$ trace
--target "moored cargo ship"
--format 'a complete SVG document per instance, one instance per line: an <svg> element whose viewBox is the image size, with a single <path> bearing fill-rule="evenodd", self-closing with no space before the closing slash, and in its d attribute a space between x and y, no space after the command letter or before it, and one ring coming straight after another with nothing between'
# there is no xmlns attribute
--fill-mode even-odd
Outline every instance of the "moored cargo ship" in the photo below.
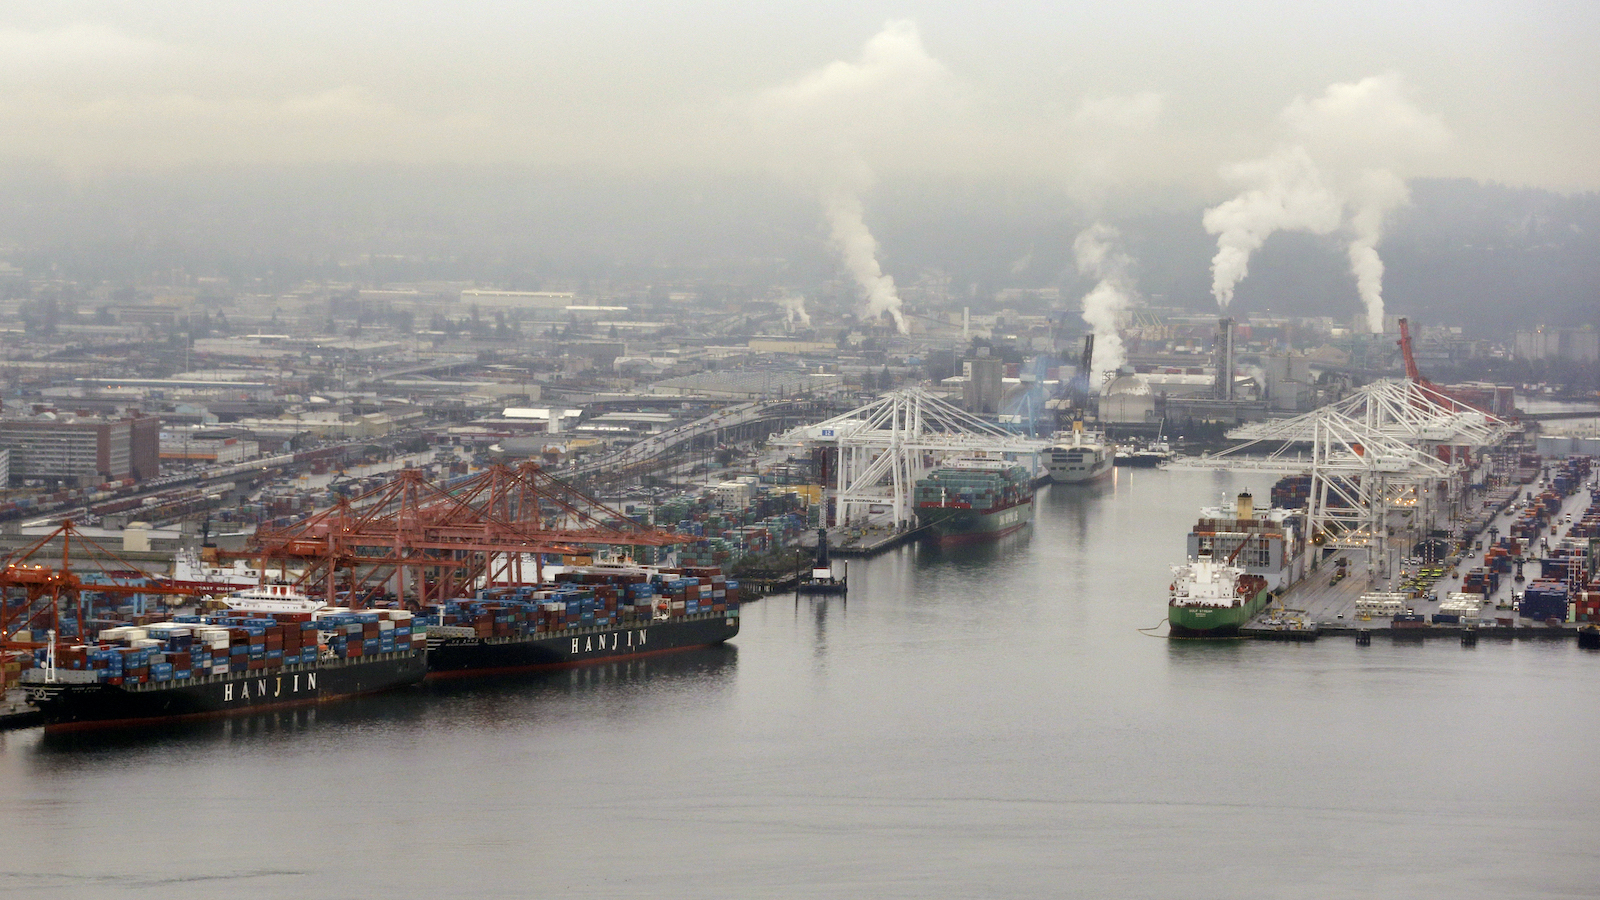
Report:
<svg viewBox="0 0 1600 900"><path fill-rule="evenodd" d="M997 539L1020 530L1032 520L1034 494L1033 477L1027 468L1000 460L966 459L936 469L916 483L914 498L919 524L928 529L941 545L949 546Z"/></svg>
<svg viewBox="0 0 1600 900"><path fill-rule="evenodd" d="M328 702L353 695L388 690L419 682L426 675L426 638L411 613L397 610L361 611L330 608L280 586L267 609L236 596L227 615L177 617L171 621L103 630L95 643L43 650L43 665L25 672L23 682L30 702L39 709L47 729L144 724L170 720L247 713L273 708Z"/></svg>
<svg viewBox="0 0 1600 900"><path fill-rule="evenodd" d="M184 549L177 552L171 576L161 581L167 586L211 591L219 594L243 590L260 584L267 579L268 575L245 560L238 560L227 566L220 565L214 558L206 559L193 549Z"/></svg>
<svg viewBox="0 0 1600 900"><path fill-rule="evenodd" d="M1052 444L1045 452L1045 463L1049 478L1053 483L1080 484L1091 482L1110 475L1117 460L1117 449L1101 433L1084 430L1082 420L1073 422L1073 431L1058 433L1054 436Z"/></svg>
<svg viewBox="0 0 1600 900"><path fill-rule="evenodd" d="M436 624L427 625L429 678L454 678L546 670L716 645L734 638L739 630L740 587L712 566L659 569L621 565L575 567L556 575L553 583L491 587L440 607Z"/></svg>
<svg viewBox="0 0 1600 900"><path fill-rule="evenodd" d="M1230 637L1266 606L1274 591L1279 591L1303 577L1305 550L1297 511L1277 509L1255 510L1252 495L1246 492L1239 494L1234 508L1206 508L1188 536L1187 563L1173 567L1174 577L1169 589L1168 610L1169 633L1174 637Z"/></svg>
<svg viewBox="0 0 1600 900"><path fill-rule="evenodd" d="M1174 579L1169 588L1168 614L1169 632L1172 637L1230 637L1238 634L1239 629L1266 606L1271 595L1262 576L1249 574L1243 568L1214 559L1207 550L1204 555L1181 566L1173 566Z"/></svg>

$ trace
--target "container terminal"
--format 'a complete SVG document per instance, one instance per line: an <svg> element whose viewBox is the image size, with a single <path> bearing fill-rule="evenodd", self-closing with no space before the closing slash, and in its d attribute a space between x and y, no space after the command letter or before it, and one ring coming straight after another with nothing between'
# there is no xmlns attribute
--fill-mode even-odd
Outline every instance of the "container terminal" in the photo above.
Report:
<svg viewBox="0 0 1600 900"><path fill-rule="evenodd" d="M1594 600L1600 600L1595 568L1600 521L1592 457L1533 454L1518 423L1487 412L1423 378L1414 361L1406 320L1400 319L1400 343L1407 378L1374 382L1335 404L1289 419L1246 425L1228 434L1244 444L1184 465L1289 472L1273 489L1272 512L1286 520L1287 548L1269 554L1263 546L1238 556L1250 542L1264 542L1263 518L1253 517L1242 495L1238 514L1206 513L1189 537L1188 567L1177 567L1168 603L1172 636L1243 637L1308 641L1327 634L1351 634L1364 643L1375 633L1406 639L1452 634L1471 644L1480 636L1600 639ZM1212 577L1268 576L1282 582L1259 613L1241 601L1208 599L1194 582L1196 571Z"/></svg>
<svg viewBox="0 0 1600 900"><path fill-rule="evenodd" d="M1527 480L1485 490L1476 507L1449 520L1459 537L1432 539L1444 553L1408 555L1393 577L1383 580L1347 576L1358 564L1351 553L1343 550L1322 558L1318 566L1240 630L1243 637L1287 640L1340 634L1367 641L1372 634L1399 639L1450 638L1473 642L1477 637L1571 639L1600 620L1600 584L1596 584L1596 544L1600 542L1600 491L1594 483L1596 465L1592 457L1573 457L1542 466ZM1518 462L1534 462L1538 457L1521 455Z"/></svg>

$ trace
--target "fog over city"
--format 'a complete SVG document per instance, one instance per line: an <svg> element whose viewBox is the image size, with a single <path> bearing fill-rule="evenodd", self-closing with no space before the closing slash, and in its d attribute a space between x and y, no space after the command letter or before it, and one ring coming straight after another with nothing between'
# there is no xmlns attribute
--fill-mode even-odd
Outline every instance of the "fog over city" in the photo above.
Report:
<svg viewBox="0 0 1600 900"><path fill-rule="evenodd" d="M511 0L2 0L0 15L0 807L6 814L3 896L92 898L582 896L637 898L1419 897L1476 900L1594 897L1600 783L1571 775L1600 731L1592 711L1600 629L1600 0L943 0Z"/></svg>
<svg viewBox="0 0 1600 900"><path fill-rule="evenodd" d="M897 286L935 267L972 291L1056 283L1082 297L1099 279L1076 265L1073 242L1087 228L1118 230L1127 282L1182 306L1270 305L1262 292L1286 270L1312 300L1339 298L1345 312L1382 327L1385 275L1406 283L1413 245L1528 238L1561 251L1522 274L1488 273L1489 282L1535 284L1562 325L1582 318L1581 260L1593 244L1600 135L1600 12L1585 3L1347 3L1331 9L1239 1L1199 10L1185 3L980 5L594 4L579 7L348 3L156 4L16 3L0 13L0 243L21 254L103 245L102 274L135 265L125 246L145 240L177 265L205 256L382 253L494 259L500 271L432 273L485 280L607 274L639 265L709 267L776 259L790 276L851 278L869 315L887 313L905 330ZM1492 306L1493 295L1433 284L1408 296L1423 312L1453 297L1470 309ZM1477 208L1491 233L1464 234L1460 205Z"/></svg>
<svg viewBox="0 0 1600 900"><path fill-rule="evenodd" d="M1258 156L1283 135L1286 106L1311 103L1331 86L1376 76L1396 78L1405 97L1448 129L1449 142L1398 174L1473 178L1565 190L1600 188L1596 163L1577 149L1600 141L1600 63L1591 51L1600 13L1585 3L1348 3L1325 9L1260 2L1229 2L1198 11L1192 4L1146 0L1111 8L1096 4L863 4L621 4L472 6L435 3L158 3L14 3L0 14L0 78L5 83L6 158L42 160L76 174L173 165L338 162L511 162L649 171L753 169L768 165L764 137L748 127L749 106L775 94L809 92L835 121L886 125L861 152L874 167L933 173L993 173L1054 178L1086 195L1116 187L1173 184L1215 194L1223 165ZM828 96L828 81L846 78L857 65L856 89Z"/></svg>

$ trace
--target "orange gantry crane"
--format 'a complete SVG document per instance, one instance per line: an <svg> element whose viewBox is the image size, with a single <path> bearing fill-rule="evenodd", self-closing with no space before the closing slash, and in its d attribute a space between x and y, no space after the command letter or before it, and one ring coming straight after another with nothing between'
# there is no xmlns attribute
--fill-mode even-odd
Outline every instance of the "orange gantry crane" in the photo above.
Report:
<svg viewBox="0 0 1600 900"><path fill-rule="evenodd" d="M1414 356L1414 350L1407 317L1399 317L1398 322L1400 337L1399 342L1407 380L1414 385L1421 395L1415 398L1413 405L1418 408L1429 407L1439 407L1451 412L1474 412L1489 413L1478 406L1460 398L1422 376ZM1447 461L1458 459L1465 464L1471 465L1470 448L1442 445L1437 448L1436 455Z"/></svg>
<svg viewBox="0 0 1600 900"><path fill-rule="evenodd" d="M0 562L0 645L7 649L21 649L43 645L45 633L53 631L61 636L63 619L75 623L81 635L88 627L89 613L84 595L89 593L123 597L135 595L160 596L197 596L207 592L202 589L178 586L150 574L86 536L69 518L54 530ZM61 541L61 558L46 560L43 551L58 537ZM86 581L73 567L75 546L79 553L79 570L99 572L93 581Z"/></svg>
<svg viewBox="0 0 1600 900"><path fill-rule="evenodd" d="M1407 317L1399 317L1398 322L1400 336L1399 343L1407 379L1418 387L1426 401L1444 407L1453 412L1486 412L1477 406L1456 396L1430 381L1421 374L1414 355L1414 348Z"/></svg>
<svg viewBox="0 0 1600 900"><path fill-rule="evenodd" d="M361 606L389 593L418 608L469 593L473 588L542 579L542 555L585 553L602 546L658 547L697 539L633 523L626 516L543 471L536 463L525 463L515 468L499 464L463 481L445 486L431 483L420 470L404 469L388 484L338 503L289 527L258 531L249 557L262 559L262 569L299 570L295 585L304 593L344 605Z"/></svg>

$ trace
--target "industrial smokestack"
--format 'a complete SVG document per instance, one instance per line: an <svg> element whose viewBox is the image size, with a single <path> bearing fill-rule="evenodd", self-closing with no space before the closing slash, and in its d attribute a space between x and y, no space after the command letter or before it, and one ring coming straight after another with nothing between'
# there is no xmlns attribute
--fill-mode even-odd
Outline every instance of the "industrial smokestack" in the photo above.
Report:
<svg viewBox="0 0 1600 900"><path fill-rule="evenodd" d="M1214 396L1219 400L1230 401L1234 399L1234 320L1228 317L1224 317L1219 320L1215 344L1216 377L1214 383Z"/></svg>

